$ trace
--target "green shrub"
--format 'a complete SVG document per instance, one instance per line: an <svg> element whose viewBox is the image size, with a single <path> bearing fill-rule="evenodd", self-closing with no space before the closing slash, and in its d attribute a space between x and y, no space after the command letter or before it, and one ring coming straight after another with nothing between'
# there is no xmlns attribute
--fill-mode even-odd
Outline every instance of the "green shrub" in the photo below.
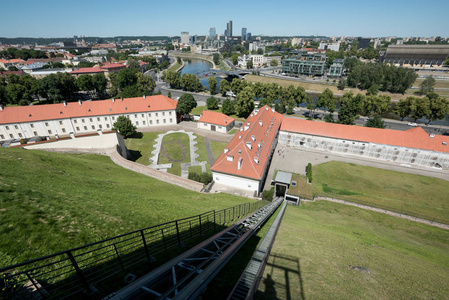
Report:
<svg viewBox="0 0 449 300"><path fill-rule="evenodd" d="M273 187L269 190L264 190L262 193L262 200L268 201L272 201L274 193L274 189Z"/></svg>
<svg viewBox="0 0 449 300"><path fill-rule="evenodd" d="M307 178L309 183L312 183L313 178L312 171L312 164L310 163L308 163L306 172Z"/></svg>
<svg viewBox="0 0 449 300"><path fill-rule="evenodd" d="M213 177L211 173L203 173L199 174L195 172L189 172L188 177L188 179L203 183L204 184L206 185L210 183L213 179Z"/></svg>

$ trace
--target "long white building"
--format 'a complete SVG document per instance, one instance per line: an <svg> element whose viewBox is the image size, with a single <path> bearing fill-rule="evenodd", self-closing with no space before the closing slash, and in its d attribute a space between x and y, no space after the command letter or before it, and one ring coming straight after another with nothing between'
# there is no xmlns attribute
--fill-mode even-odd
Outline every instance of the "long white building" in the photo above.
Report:
<svg viewBox="0 0 449 300"><path fill-rule="evenodd" d="M43 105L11 107L0 107L0 140L3 141L13 139L31 138L37 136L47 136L51 137L69 135L70 133L77 134L83 134L101 131L108 131L112 129L113 125L119 116L127 116L138 129L143 128L164 125L177 124L176 106L177 101L162 95L154 96L94 101L77 102Z"/></svg>

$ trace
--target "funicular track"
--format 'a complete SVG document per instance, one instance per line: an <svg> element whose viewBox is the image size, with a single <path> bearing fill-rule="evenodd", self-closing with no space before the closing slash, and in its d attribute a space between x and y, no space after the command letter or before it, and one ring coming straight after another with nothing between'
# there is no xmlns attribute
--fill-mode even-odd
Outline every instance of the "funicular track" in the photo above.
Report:
<svg viewBox="0 0 449 300"><path fill-rule="evenodd" d="M249 217L234 224L170 261L138 280L117 292L103 299L194 299L202 293L208 284L232 257L269 217L273 214L283 201L282 197L277 199L260 209Z"/></svg>

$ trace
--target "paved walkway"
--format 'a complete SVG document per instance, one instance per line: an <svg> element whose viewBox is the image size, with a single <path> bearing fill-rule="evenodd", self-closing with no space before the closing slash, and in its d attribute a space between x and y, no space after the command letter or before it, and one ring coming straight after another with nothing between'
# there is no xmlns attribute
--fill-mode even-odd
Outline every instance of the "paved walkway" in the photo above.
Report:
<svg viewBox="0 0 449 300"><path fill-rule="evenodd" d="M215 160L211 147L209 139L207 137L203 137L204 143L206 150L210 166L212 166L214 164Z"/></svg>

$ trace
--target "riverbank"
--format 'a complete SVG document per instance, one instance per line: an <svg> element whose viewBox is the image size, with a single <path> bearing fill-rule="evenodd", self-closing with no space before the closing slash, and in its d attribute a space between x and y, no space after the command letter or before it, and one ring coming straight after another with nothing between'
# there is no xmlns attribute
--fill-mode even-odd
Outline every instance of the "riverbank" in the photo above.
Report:
<svg viewBox="0 0 449 300"><path fill-rule="evenodd" d="M178 58L177 57L189 59L195 59L207 61L212 64L212 69L217 69L217 68L211 57L204 55L193 53L184 53L176 52L172 52L168 54L170 55L169 56Z"/></svg>

